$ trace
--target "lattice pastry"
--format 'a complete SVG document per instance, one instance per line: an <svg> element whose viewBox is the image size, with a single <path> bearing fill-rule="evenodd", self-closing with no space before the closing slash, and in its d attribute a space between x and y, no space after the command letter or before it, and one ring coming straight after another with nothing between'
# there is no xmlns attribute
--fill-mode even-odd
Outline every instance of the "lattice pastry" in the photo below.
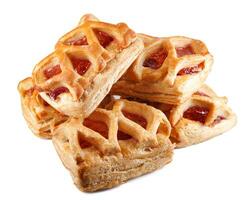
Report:
<svg viewBox="0 0 243 200"><path fill-rule="evenodd" d="M172 141L177 143L176 146L179 147L183 147L202 142L221 134L232 128L236 123L236 115L232 111L227 104L227 97L218 97L208 86L204 85L198 92L194 93L192 97L188 100L180 105L173 107L170 112L169 119L172 126L171 139Z"/></svg>
<svg viewBox="0 0 243 200"><path fill-rule="evenodd" d="M227 97L218 97L216 93L208 86L205 83L201 88L190 97L187 101L182 104L178 105L174 105L162 103L146 101L138 98L123 96L121 98L135 101L149 105L154 107L162 111L166 115L170 122L172 126L172 130L170 138L173 143L176 143L176 148L184 147L202 142L218 135L228 130L234 126L236 122L236 116L232 111L227 105Z"/></svg>
<svg viewBox="0 0 243 200"><path fill-rule="evenodd" d="M198 40L184 37L177 37L157 38L141 34L138 35L144 42L145 47L143 51L132 65L124 76L113 86L112 91L113 94L125 95L127 96L136 97L150 101L176 105L182 103L201 87L211 69L213 59L204 43Z"/></svg>
<svg viewBox="0 0 243 200"><path fill-rule="evenodd" d="M80 117L80 115L87 116L96 108L109 91L112 85L116 82L132 63L143 48L143 42L136 35L126 24L122 23L115 25L98 21L93 15L84 15L79 26L62 37L57 43L55 51L38 63L33 71L33 80L39 91L40 96L50 105L60 112L66 115Z"/></svg>
<svg viewBox="0 0 243 200"><path fill-rule="evenodd" d="M52 130L58 125L66 121L69 117L65 115L64 115L53 108L46 102L45 102L39 94L38 90L37 90L36 86L34 86L32 78L29 77L21 81L20 82L18 86L19 93L20 93L22 109L25 120L26 120L29 127L34 134L42 138L50 139L53 135L53 131ZM113 96L109 95L107 95L97 107L102 108L106 106L113 100Z"/></svg>
<svg viewBox="0 0 243 200"><path fill-rule="evenodd" d="M171 128L168 120L162 112L148 105L125 100L116 100L111 107L111 110L98 108L87 118L73 118L57 127L54 131L53 143L63 163L70 172L77 187L84 191L94 191L113 187L133 178L152 171L163 166L171 161L172 157L173 146L169 139L170 132Z"/></svg>
<svg viewBox="0 0 243 200"><path fill-rule="evenodd" d="M52 129L59 124L62 123L68 119L68 117L60 113L51 107L48 103L43 100L39 94L39 92L35 86L34 86L32 78L29 77L21 81L18 86L19 93L20 93L22 109L25 120L26 120L29 127L35 135L36 135L43 138L51 138L52 136Z"/></svg>

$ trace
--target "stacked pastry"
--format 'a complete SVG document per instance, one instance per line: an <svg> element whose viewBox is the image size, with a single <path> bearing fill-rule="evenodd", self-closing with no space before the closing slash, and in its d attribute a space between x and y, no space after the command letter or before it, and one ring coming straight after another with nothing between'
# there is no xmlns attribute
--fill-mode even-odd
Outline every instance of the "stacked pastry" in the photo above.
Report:
<svg viewBox="0 0 243 200"><path fill-rule="evenodd" d="M172 127L170 138L176 145L176 147L183 147L194 144L199 143L218 135L226 131L234 126L236 122L236 116L228 106L226 97L218 97L212 89L204 83L211 69L213 62L213 58L204 43L198 40L184 37L177 37L157 38L138 33L138 37L142 39L144 44L144 49L122 77L112 88L112 93L126 98L128 97L138 101L152 105L166 113Z"/></svg>
<svg viewBox="0 0 243 200"><path fill-rule="evenodd" d="M227 105L227 99L223 97L218 97L204 82L207 77L213 63L213 59L203 42L185 37L175 37L159 38L135 33L125 23L113 24L102 22L92 15L86 15L81 18L79 26L63 36L57 43L53 52L36 65L31 76L21 81L18 88L20 94L23 113L29 127L33 133L42 138L51 138L56 150L64 165L70 172L77 187L84 191L94 191L114 187L130 179L155 170L162 167L171 161L174 147L182 147L201 142L220 134L233 127L236 122L236 116Z"/></svg>

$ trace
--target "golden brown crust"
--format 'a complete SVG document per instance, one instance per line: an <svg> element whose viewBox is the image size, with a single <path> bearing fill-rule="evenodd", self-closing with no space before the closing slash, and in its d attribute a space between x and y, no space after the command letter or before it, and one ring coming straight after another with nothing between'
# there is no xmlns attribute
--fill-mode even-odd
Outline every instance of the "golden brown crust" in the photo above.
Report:
<svg viewBox="0 0 243 200"><path fill-rule="evenodd" d="M198 40L179 36L163 38L158 39L152 37L149 41L149 36L139 35L145 44L145 48L132 65L124 76L113 86L112 91L113 94L125 95L140 98L145 100L177 105L189 98L190 96L200 88L210 72L213 59L209 53L204 43ZM152 53L161 48L165 50L167 55L161 67L154 69L148 67L144 67L143 64L147 56L151 55ZM182 47L190 45L194 52L192 55L185 55L178 58L176 51L177 46ZM178 75L181 70L188 67L192 67L198 65L202 65L202 70L197 73L192 74Z"/></svg>
<svg viewBox="0 0 243 200"><path fill-rule="evenodd" d="M79 26L65 35L58 41L55 51L37 64L33 72L33 78L35 85L37 85L40 92L40 96L53 107L57 110L67 115L79 117L81 115L88 116L99 104L109 91L114 82L116 82L132 63L143 48L143 44L141 40L137 38L135 34L126 24L122 23L114 25L98 21L90 15L83 17L82 22ZM88 69L82 74L77 72L71 58L85 60ZM102 34L107 34L112 38L111 41L104 46L99 42L98 37L95 31L102 31ZM65 92L59 94L56 98L52 98L51 93L60 88L64 88ZM85 44L81 45L74 45L72 42L81 38L85 37ZM44 74L49 71L54 71L52 75ZM51 70L56 67L56 71Z"/></svg>
<svg viewBox="0 0 243 200"><path fill-rule="evenodd" d="M123 100L116 100L113 105L112 110L98 109L88 117L89 119L102 121L109 127L107 139L99 133L91 129L84 124L82 119L71 119L67 122L61 125L54 130L55 134L53 141L55 147L63 163L70 171L74 181L78 188L84 191L94 191L109 188L122 183L130 179L152 171L166 164L171 161L173 146L169 140L170 130L170 125L164 114L160 111L152 107L140 103ZM124 116L123 111L142 116L147 120L147 126L144 128L140 125ZM127 134L132 138L124 139L119 139L118 130ZM86 148L80 146L80 137L82 141L87 142L92 145Z"/></svg>

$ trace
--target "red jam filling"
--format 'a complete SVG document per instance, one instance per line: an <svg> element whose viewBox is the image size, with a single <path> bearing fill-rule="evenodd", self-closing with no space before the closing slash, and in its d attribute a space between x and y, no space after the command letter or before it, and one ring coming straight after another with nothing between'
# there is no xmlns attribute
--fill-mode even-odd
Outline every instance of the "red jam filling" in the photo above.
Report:
<svg viewBox="0 0 243 200"><path fill-rule="evenodd" d="M133 121L141 126L145 129L147 125L147 122L145 118L136 114L131 113L124 111L122 111L123 115L127 118Z"/></svg>
<svg viewBox="0 0 243 200"><path fill-rule="evenodd" d="M29 89L24 92L25 95L31 96L33 93L35 89L34 87L33 87Z"/></svg>
<svg viewBox="0 0 243 200"><path fill-rule="evenodd" d="M212 124L213 126L221 122L221 121L227 119L223 116L217 116L217 117Z"/></svg>
<svg viewBox="0 0 243 200"><path fill-rule="evenodd" d="M78 135L78 138L80 147L84 149L84 148L88 148L89 147L93 145L91 144L87 141L84 140L81 135Z"/></svg>
<svg viewBox="0 0 243 200"><path fill-rule="evenodd" d="M91 65L91 62L89 60L85 59L81 59L73 57L70 58L70 59L73 66L75 70L78 74L82 76L83 75L84 75Z"/></svg>
<svg viewBox="0 0 243 200"><path fill-rule="evenodd" d="M66 43L69 45L73 45L77 46L88 45L87 39L85 36L79 39L75 40L73 40Z"/></svg>
<svg viewBox="0 0 243 200"><path fill-rule="evenodd" d="M188 45L184 47L176 47L177 58L178 57L182 57L182 56L194 54L194 52L191 46L189 45Z"/></svg>
<svg viewBox="0 0 243 200"><path fill-rule="evenodd" d="M42 103L43 101L43 105L47 107L48 106L50 106L47 102L43 100Z"/></svg>
<svg viewBox="0 0 243 200"><path fill-rule="evenodd" d="M143 63L143 66L146 67L154 69L157 69L161 67L168 54L167 55L167 51L163 48L160 49L152 54L148 57L147 57Z"/></svg>
<svg viewBox="0 0 243 200"><path fill-rule="evenodd" d="M98 121L87 118L85 120L84 118L83 125L99 133L104 137L108 139L108 129L107 125L103 122L102 121ZM79 144L81 148L87 148L92 146L92 144L87 141L83 138L81 137L83 136L79 135Z"/></svg>
<svg viewBox="0 0 243 200"><path fill-rule="evenodd" d="M209 97L210 96L205 93L200 91L198 91L193 94L201 96Z"/></svg>
<svg viewBox="0 0 243 200"><path fill-rule="evenodd" d="M195 74L201 72L203 70L204 64L202 63L198 64L200 65L196 65L191 67L187 67L180 70L177 75L181 76L182 75Z"/></svg>
<svg viewBox="0 0 243 200"><path fill-rule="evenodd" d="M104 122L100 121L92 120L88 118L86 118L83 123L83 125L99 133L104 137L108 139L108 128L106 124Z"/></svg>
<svg viewBox="0 0 243 200"><path fill-rule="evenodd" d="M147 124L147 123L146 119L141 116L131 113L124 111L122 111L123 115L127 118L133 121L138 124L144 128L146 128ZM133 137L119 130L117 134L118 141L119 140L127 140L132 138Z"/></svg>
<svg viewBox="0 0 243 200"><path fill-rule="evenodd" d="M97 29L94 29L94 32L98 40L102 47L106 48L110 43L114 40L113 37L112 37L108 34L104 32Z"/></svg>
<svg viewBox="0 0 243 200"><path fill-rule="evenodd" d="M121 131L118 131L117 136L118 140L127 140L132 138L133 137Z"/></svg>
<svg viewBox="0 0 243 200"><path fill-rule="evenodd" d="M56 88L53 90L49 92L50 99L51 98L54 100L58 99L57 98L60 94L69 92L68 88L64 87L60 87Z"/></svg>
<svg viewBox="0 0 243 200"><path fill-rule="evenodd" d="M191 107L184 112L183 117L191 120L196 121L203 123L205 123L208 113L209 113L209 109L205 107L199 106L193 106Z"/></svg>
<svg viewBox="0 0 243 200"><path fill-rule="evenodd" d="M47 79L51 78L56 75L61 73L61 71L62 73L61 68L59 64L57 65L56 65L52 67L50 67L44 70L44 74L46 78Z"/></svg>

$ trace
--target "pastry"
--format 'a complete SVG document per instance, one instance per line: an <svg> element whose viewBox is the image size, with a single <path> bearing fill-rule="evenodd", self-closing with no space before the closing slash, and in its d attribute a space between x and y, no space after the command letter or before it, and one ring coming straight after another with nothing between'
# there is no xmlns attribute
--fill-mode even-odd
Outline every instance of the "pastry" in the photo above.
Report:
<svg viewBox="0 0 243 200"><path fill-rule="evenodd" d="M42 138L46 138L47 139L52 137L52 129L59 124L62 123L68 119L68 117L59 112L54 109L46 102L42 99L36 87L34 86L32 78L29 77L21 81L20 82L18 86L19 93L20 93L22 109L25 120L26 120L29 127L34 134Z"/></svg>
<svg viewBox="0 0 243 200"><path fill-rule="evenodd" d="M209 86L204 85L200 90L193 94L191 98L179 105L172 108L170 112L169 118L172 128L171 136L170 137L172 141L176 143L176 148L184 147L202 142L219 135L227 131L233 127L236 123L236 115L232 111L227 104L227 97L218 97L213 90L208 87Z"/></svg>
<svg viewBox="0 0 243 200"><path fill-rule="evenodd" d="M122 75L136 58L143 48L143 42L136 35L126 24L122 23L115 25L98 21L98 19L91 15L84 15L79 26L65 35L57 42L55 51L45 58L35 66L32 76L33 80L39 91L39 95L50 105L57 110L65 115L77 117L87 117L99 104L109 91L112 86Z"/></svg>
<svg viewBox="0 0 243 200"><path fill-rule="evenodd" d="M206 46L202 41L180 36L159 38L143 34L135 34L125 23L113 24L102 22L90 13L82 17L77 27L60 38L56 44L54 51L35 66L32 76L21 81L18 86L21 99L22 111L29 127L34 134L42 138L51 138L54 146L65 167L69 170L75 184L82 191L91 192L114 187L134 178L153 171L171 162L174 148L184 147L205 141L230 129L236 124L236 116L228 106L226 97L218 97L211 88L203 84L211 69L213 58Z"/></svg>
<svg viewBox="0 0 243 200"><path fill-rule="evenodd" d="M204 43L198 40L179 36L175 37L157 38L141 34L138 35L144 42L145 47L143 51L131 66L125 75L113 86L112 91L113 94L126 95L126 96L137 97L144 100L176 105L180 104L186 100L201 87L210 72L213 61L213 59Z"/></svg>
<svg viewBox="0 0 243 200"><path fill-rule="evenodd" d="M171 161L174 145L170 142L169 137L171 128L168 120L162 112L148 105L125 100L116 100L112 103L111 110L98 108L87 118L71 118L67 121L54 129L53 143L65 167L69 170L76 185L80 190L89 192L113 187L122 183L130 179L150 172L165 165Z"/></svg>
<svg viewBox="0 0 243 200"><path fill-rule="evenodd" d="M218 97L216 93L208 86L205 84L196 92L185 102L179 105L174 105L163 103L154 102L143 100L138 98L123 96L119 98L123 99L127 99L135 101L149 105L154 107L162 111L166 115L170 122L172 127L170 138L173 143L176 143L176 148L184 147L202 142L218 135L230 129L235 125L236 121L236 116L228 106L226 97Z"/></svg>
<svg viewBox="0 0 243 200"><path fill-rule="evenodd" d="M53 108L44 100L42 98L39 94L38 90L35 85L34 87L33 81L31 77L29 77L19 82L18 88L20 95L23 115L29 127L33 133L39 137L43 138L48 139L52 138L53 134L53 128L54 128L58 125L66 121L69 117L65 115L64 115ZM114 100L114 97L111 95L107 95L98 106L100 108L106 107L110 102Z"/></svg>

